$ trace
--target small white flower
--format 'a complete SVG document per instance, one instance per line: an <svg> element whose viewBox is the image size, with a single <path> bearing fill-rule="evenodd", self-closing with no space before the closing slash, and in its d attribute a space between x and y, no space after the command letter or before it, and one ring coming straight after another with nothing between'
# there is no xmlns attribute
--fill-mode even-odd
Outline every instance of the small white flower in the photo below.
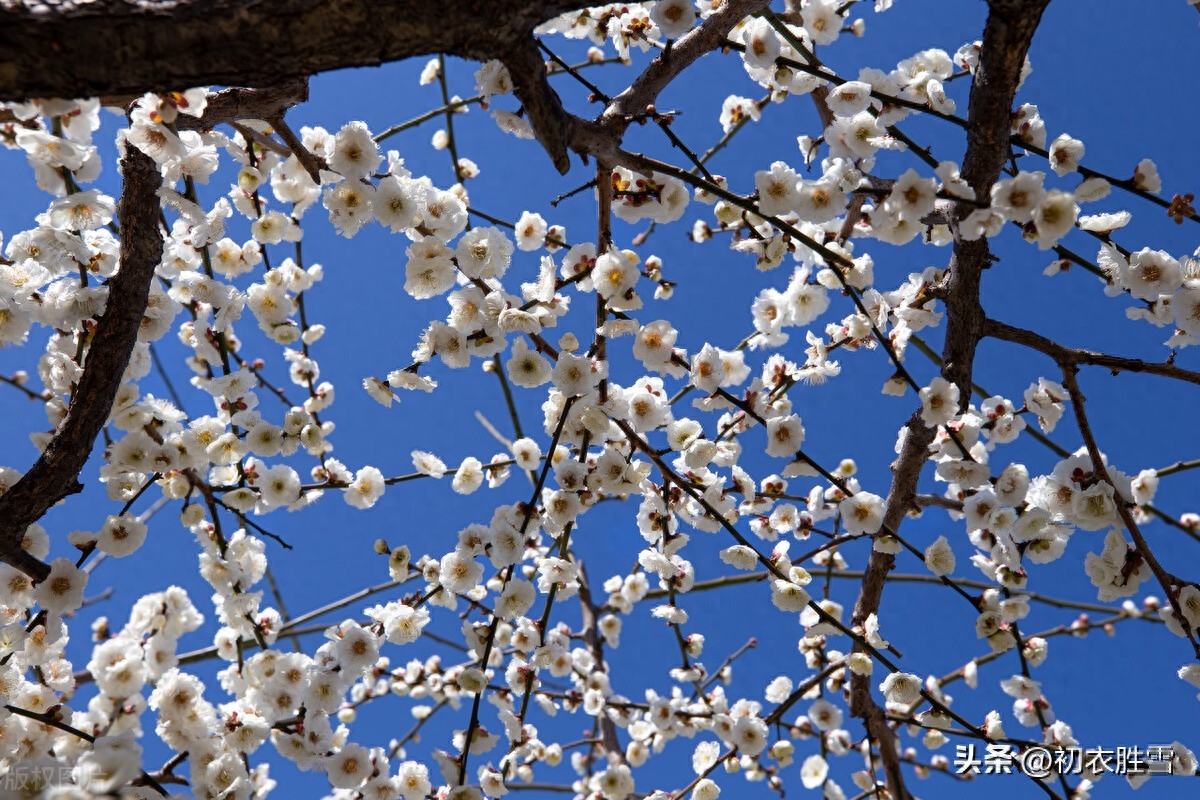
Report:
<svg viewBox="0 0 1200 800"><path fill-rule="evenodd" d="M884 504L883 498L871 493L859 492L853 496L842 500L839 505L839 510L842 516L843 525L848 533L855 534L867 534L877 532L883 524Z"/></svg>
<svg viewBox="0 0 1200 800"><path fill-rule="evenodd" d="M1055 139L1049 148L1049 163L1056 175L1063 176L1077 169L1085 151L1083 142L1064 133Z"/></svg>
<svg viewBox="0 0 1200 800"><path fill-rule="evenodd" d="M469 556L459 550L455 550L443 557L440 563L439 581L446 591L456 594L466 593L476 586L482 578L482 565Z"/></svg>
<svg viewBox="0 0 1200 800"><path fill-rule="evenodd" d="M551 378L555 386L564 396L571 397L583 395L590 391L593 387L596 376L592 371L591 359L585 356L576 356L569 353L561 352L558 357L557 361L552 371Z"/></svg>
<svg viewBox="0 0 1200 800"><path fill-rule="evenodd" d="M635 260L622 252L611 250L597 257L592 277L597 294L606 299L621 298L635 286L640 274Z"/></svg>
<svg viewBox="0 0 1200 800"><path fill-rule="evenodd" d="M115 201L95 188L66 196L52 201L48 211L50 225L61 230L76 231L92 230L108 224L115 216Z"/></svg>
<svg viewBox="0 0 1200 800"><path fill-rule="evenodd" d="M538 443L531 438L525 437L514 442L511 447L516 466L525 470L535 469L539 466L542 454Z"/></svg>
<svg viewBox="0 0 1200 800"><path fill-rule="evenodd" d="M956 563L953 551L946 537L940 535L925 551L924 557L927 568L935 575L942 576L953 573Z"/></svg>
<svg viewBox="0 0 1200 800"><path fill-rule="evenodd" d="M695 23L697 16L696 8L692 0L661 0L655 3L650 13L651 20L657 25L663 36L669 39L678 39L689 31Z"/></svg>
<svg viewBox="0 0 1200 800"><path fill-rule="evenodd" d="M921 417L924 422L931 427L948 424L959 412L959 387L940 376L936 376L931 382L929 386L921 389L919 395L922 405Z"/></svg>
<svg viewBox="0 0 1200 800"><path fill-rule="evenodd" d="M509 94L513 89L513 82L508 70L499 60L494 59L484 63L475 74L477 93L486 97L498 94Z"/></svg>
<svg viewBox="0 0 1200 800"><path fill-rule="evenodd" d="M510 379L515 385L526 388L534 388L543 384L550 380L552 375L552 368L549 361L534 350L530 348L523 338L519 338L514 341L511 358L505 363Z"/></svg>
<svg viewBox="0 0 1200 800"><path fill-rule="evenodd" d="M384 493L386 486L382 472L373 466L365 466L355 474L355 479L347 488L343 496L346 502L353 507L361 509L367 509L372 507Z"/></svg>
<svg viewBox="0 0 1200 800"><path fill-rule="evenodd" d="M691 382L698 389L706 394L711 394L715 393L725 378L724 366L719 351L710 344L706 343L699 353L692 358L691 375Z"/></svg>
<svg viewBox="0 0 1200 800"><path fill-rule="evenodd" d="M467 457L461 463L453 478L452 487L455 492L461 494L470 494L477 490L482 485L484 478L482 464L478 458L472 457Z"/></svg>
<svg viewBox="0 0 1200 800"><path fill-rule="evenodd" d="M866 110L870 106L872 86L868 83L861 81L848 81L828 91L827 102L829 108L836 116L851 117Z"/></svg>
<svg viewBox="0 0 1200 800"><path fill-rule="evenodd" d="M74 561L64 558L57 558L50 563L50 571L46 578L34 587L34 598L43 609L54 614L65 614L78 609L82 605L83 593L89 574L75 567Z"/></svg>
<svg viewBox="0 0 1200 800"><path fill-rule="evenodd" d="M991 190L991 208L1002 214L1008 219L1023 223L1031 220L1034 212L1044 195L1043 181L1046 174L1040 172L1021 172L1013 178L1002 180L996 183Z"/></svg>
<svg viewBox="0 0 1200 800"><path fill-rule="evenodd" d="M795 212L799 202L799 176L783 161L772 162L771 169L755 172L755 183L758 194L759 211L766 216L780 216Z"/></svg>
<svg viewBox="0 0 1200 800"><path fill-rule="evenodd" d="M936 201L937 179L924 179L913 169L909 169L897 179L885 203L888 210L904 220L919 220L933 210Z"/></svg>
<svg viewBox="0 0 1200 800"><path fill-rule="evenodd" d="M538 214L525 211L518 220L515 227L516 243L517 248L523 251L533 251L543 247L548 225L545 220Z"/></svg>
<svg viewBox="0 0 1200 800"><path fill-rule="evenodd" d="M790 414L785 416L772 418L767 421L767 454L771 456L791 458L798 452L805 439L805 431L800 417L794 414Z"/></svg>
<svg viewBox="0 0 1200 800"><path fill-rule="evenodd" d="M113 557L123 557L132 553L140 547L145 540L148 526L136 517L128 515L115 516L110 515L97 535L96 544L101 551Z"/></svg>
<svg viewBox="0 0 1200 800"><path fill-rule="evenodd" d="M918 676L910 673L902 673L896 672L888 675L879 687L890 704L905 705L915 702L921 696L922 682Z"/></svg>
<svg viewBox="0 0 1200 800"><path fill-rule="evenodd" d="M692 793L691 800L717 800L721 793L719 786L711 779L705 778L697 783Z"/></svg>
<svg viewBox="0 0 1200 800"><path fill-rule="evenodd" d="M791 679L782 675L775 678L767 687L765 694L766 699L770 702L775 703L781 703L788 698L792 691L793 683Z"/></svg>
<svg viewBox="0 0 1200 800"><path fill-rule="evenodd" d="M360 121L353 121L348 123L335 135L333 151L329 154L327 160L332 170L351 180L368 176L378 167L381 157L378 144L374 140L365 123Z"/></svg>
<svg viewBox="0 0 1200 800"><path fill-rule="evenodd" d="M761 110L755 101L749 98L731 95L725 99L719 119L724 133L728 133L737 125L746 120L757 121L761 116Z"/></svg>
<svg viewBox="0 0 1200 800"><path fill-rule="evenodd" d="M428 452L414 450L412 453L412 459L414 466L419 473L436 478L440 478L444 476L447 470L445 463L433 454Z"/></svg>
<svg viewBox="0 0 1200 800"><path fill-rule="evenodd" d="M774 68L776 59L780 56L781 44L777 34L769 21L761 17L754 17L749 20L742 29L741 35L742 41L745 47L743 56L747 66L762 69Z"/></svg>
<svg viewBox="0 0 1200 800"><path fill-rule="evenodd" d="M329 758L326 764L326 772L331 785L335 788L344 789L354 789L361 785L370 775L373 769L373 765L368 749L358 744L349 743L343 746L340 751Z"/></svg>
<svg viewBox="0 0 1200 800"><path fill-rule="evenodd" d="M1160 177L1155 162L1148 158L1140 161L1137 166L1132 180L1135 186L1144 191L1154 193L1161 191L1162 186Z"/></svg>
<svg viewBox="0 0 1200 800"><path fill-rule="evenodd" d="M1053 246L1074 227L1079 211L1072 194L1058 190L1052 190L1046 193L1033 212L1032 219L1036 229L1037 242L1040 249L1048 249Z"/></svg>
<svg viewBox="0 0 1200 800"><path fill-rule="evenodd" d="M816 789L824 784L828 775L828 764L820 754L814 754L806 759L801 768L800 774L802 785L808 789Z"/></svg>

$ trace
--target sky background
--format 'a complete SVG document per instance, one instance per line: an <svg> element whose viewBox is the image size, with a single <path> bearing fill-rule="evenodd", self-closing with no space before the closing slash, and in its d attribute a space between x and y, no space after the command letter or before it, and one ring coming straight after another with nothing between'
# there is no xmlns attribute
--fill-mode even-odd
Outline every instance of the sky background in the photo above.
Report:
<svg viewBox="0 0 1200 800"><path fill-rule="evenodd" d="M313 210L305 219L304 260L325 265L326 279L307 298L309 319L329 326L313 352L338 399L325 416L337 421L334 455L353 469L371 463L390 476L411 472L411 450L432 450L452 466L471 454L485 461L501 447L472 416L479 410L506 436L513 435L496 379L472 367L454 373L435 363L427 371L443 385L433 394L407 393L388 411L361 391L361 378L405 366L423 327L446 314L444 300L414 301L403 292L406 239L372 225L348 243ZM1197 108L1182 83L1200 68L1200 14L1181 0L1057 0L1050 5L1030 53L1033 69L1017 99L1039 105L1051 140L1064 131L1086 142L1085 165L1123 178L1143 156L1156 159L1167 196L1197 189ZM467 523L488 521L495 505L529 498L530 484L515 474L502 488L461 498L444 479L394 485L371 512L355 512L333 493L300 515L277 511L258 521L295 547L287 552L268 542L271 569L293 616L389 578L385 561L371 552L377 537L440 558ZM1195 750L1195 689L1175 677L1190 648L1155 623L1121 622L1114 636L1054 637L1047 662L1034 671L1055 711L1087 746L1143 746L1181 740ZM1041 274L1053 258L1006 230L993 247L1001 258L984 277L984 307L991 315L1075 346L1162 361L1167 330L1124 321L1128 299L1105 297L1098 279L1078 269L1052 278ZM658 228L638 252L662 256L665 277L679 283L672 301L648 302L638 319L671 318L681 331L679 345L695 353L705 341L730 348L751 331L749 304L763 287L785 287L790 267L764 274L720 241L695 246L685 236L693 219L711 219L711 208L692 202L680 224ZM828 468L854 457L864 489L885 496L896 434L917 400L881 396L879 388L892 370L881 351L838 354L844 373L824 387L798 388L791 395L808 431L804 451ZM579 163L562 178L536 144L506 137L477 107L454 120L458 150L483 170L468 186L476 209L514 221L525 208L565 226L569 242L595 240L595 203L589 191L551 207L550 201L592 177ZM1196 392L1161 380L1092 369L1080 376L1093 424L1111 464L1130 474L1197 456ZM772 678L785 673L798 682L810 674L795 646L801 630L757 585L688 596L679 602L708 641L701 660L712 669L753 634L759 646L735 663L731 696L759 699ZM205 627L183 640L181 651L208 646L216 626L208 588L196 573L197 546L177 521L177 504L153 517L148 542L133 558L99 564L88 593L114 585L113 597L82 611L68 652L79 669L87 662L87 622L102 613L119 629L138 595L182 585L206 617ZM885 70L924 48L955 49L980 37L987 6L976 0L902 0L882 16L859 4L868 32L861 40L846 35L818 54L845 78L867 65ZM921 675L949 673L989 648L974 638L969 604L931 584L889 584L881 613L882 632L902 652L901 668ZM437 85L417 86L422 60L315 77L309 103L288 113L290 124L337 128L361 118L375 133L442 104ZM675 130L700 152L721 137L717 116L725 95L762 96L734 56L713 54L664 92L657 108L680 110ZM771 106L709 165L739 192L752 191L752 173L781 158L799 168L795 136L820 133L809 99ZM643 606L626 619L621 647L610 655L616 691L638 701L648 686L665 692L678 655L671 632ZM586 514L571 543L596 584L631 567L642 544L631 504L608 504ZM1132 210L1134 222L1116 238L1132 251L1147 246L1183 256L1198 245L1195 224L1176 226L1156 207L1116 193L1084 212ZM976 365L976 382L1014 400L1040 376L1057 377L1052 361L985 340ZM1100 551L1102 534L1079 531L1058 563L1031 568L1029 590L1089 603L1096 595L1081 567L1085 553ZM19 152L0 154L0 227L6 242L47 206ZM37 456L27 436L46 427L41 405L0 386L0 463L25 470ZM975 722L997 707L1011 736L1037 738L1037 730L1019 727L996 683L1019 671L1011 652L980 670L980 689L953 684L954 709ZM56 556L68 555L67 532L95 529L114 508L95 479L96 456L83 477L88 488L46 516ZM857 251L874 255L877 288L893 289L911 272L947 264L949 249L859 241ZM444 187L452 183L450 156L429 146L441 118L387 140L413 171ZM364 705L351 739L382 746L411 727L410 700L390 698ZM678 789L689 781L693 741L677 740L636 774L638 791ZM958 554L957 578L977 579L963 526L932 510L900 531L921 549L944 533ZM1155 523L1144 530L1157 555L1176 574L1196 578L1199 546L1170 527ZM910 119L900 127L940 158L962 160L963 140L959 130L932 120ZM190 389L173 332L156 346L190 416L212 413L209 399ZM731 573L715 556L730 543L725 536L695 533L687 551L700 580ZM1196 508L1196 472L1163 479L1155 504L1171 515ZM994 456L994 474L1011 460L1028 464L1031 474L1048 472L1058 458L1025 436ZM968 785L972 797L1038 797L1042 792L1024 777L983 775ZM320 796L325 783L271 756L278 797ZM272 379L286 384L286 366L247 316L238 327L249 356L264 356ZM34 330L27 348L0 350L0 371L35 370L46 331ZM435 719L409 757L449 745L447 730L466 726L465 713ZM1076 612L1036 604L1021 628L1025 636L1071 622ZM447 663L459 663L461 654L425 639L409 647L384 646L394 664L440 652ZM922 798L961 798L965 785L937 774L908 784ZM525 431L542 441L541 390L516 392ZM117 194L111 135L118 118L107 115L99 143L106 167L97 185ZM632 130L629 146L683 164L656 130ZM762 456L762 433L746 435L747 467L758 477L783 468ZM544 722L560 742L577 738L591 723L582 713ZM637 73L619 66L590 70L587 77L615 94ZM449 59L450 92L470 97L476 65ZM717 773L725 797L768 797L766 786ZM913 155L881 157L877 174L930 173ZM567 76L553 78L569 110L587 115L586 93ZM789 791L800 797L799 766L816 746L798 741L796 762L783 770ZM853 755L831 761L832 775L852 797L849 774L863 763ZM1193 786L1156 779L1139 796L1186 796ZM1109 776L1092 796L1117 799L1133 795L1123 779ZM331 624L400 595L397 589L324 618ZM1069 412L1052 438L1070 451L1081 444ZM457 638L457 616L436 608L430 630ZM911 348L908 366L921 384L936 374L936 368ZM835 579L830 596L850 609L859 583ZM516 253L512 270L530 281L537 272L537 254ZM214 703L225 702L211 663L198 667ZM166 757L147 718L147 765ZM209 203L229 189L226 170L201 191ZM617 222L613 234L623 247L645 228ZM1094 258L1095 243L1077 232L1064 244ZM868 551L861 546L842 551L852 570L864 567ZM849 300L836 296L822 323L849 314ZM784 354L803 359L803 330L795 329ZM897 572L926 574L922 563L902 553ZM587 310L566 325L589 341ZM142 381L143 392L166 396L160 375ZM1176 363L1200 370L1200 353L1185 349ZM964 115L968 80L949 85ZM619 384L638 376L616 357ZM555 38L549 44L566 55L580 52ZM263 410L282 413L264 390ZM1032 155L1021 167L1049 171ZM91 688L85 686L72 706L83 707ZM847 718L844 728L859 737L861 725ZM804 494L811 484L797 478L791 488ZM473 768L502 754L472 757ZM922 333L940 349L940 331ZM578 624L570 606L559 619ZM275 247L272 264L291 253ZM927 476L923 491L942 490ZM484 722L499 727L486 704ZM939 751L952 759L954 739ZM757 373L761 352L748 359Z"/></svg>

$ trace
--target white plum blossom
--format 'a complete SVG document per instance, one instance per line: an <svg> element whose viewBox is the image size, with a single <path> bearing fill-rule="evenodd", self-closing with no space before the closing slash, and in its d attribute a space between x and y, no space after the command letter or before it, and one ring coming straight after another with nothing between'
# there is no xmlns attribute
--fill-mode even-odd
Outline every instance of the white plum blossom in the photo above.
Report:
<svg viewBox="0 0 1200 800"><path fill-rule="evenodd" d="M956 562L954 552L945 536L940 536L925 550L924 557L926 565L933 574L939 576L949 575L954 572Z"/></svg>
<svg viewBox="0 0 1200 800"><path fill-rule="evenodd" d="M866 534L878 532L883 523L884 503L883 498L869 492L859 492L853 496L842 500L838 507L842 517L843 525L848 533L857 534Z"/></svg>
<svg viewBox="0 0 1200 800"><path fill-rule="evenodd" d="M345 492L344 497L347 503L359 509L372 508L384 493L386 484L380 470L371 466L361 468L356 474L354 481L350 483Z"/></svg>
<svg viewBox="0 0 1200 800"><path fill-rule="evenodd" d="M1195 398L1171 388L1199 382L1200 269L1195 198L1176 162L1142 152L1155 138L1105 107L1050 108L1045 87L1076 85L1064 61L1041 66L1025 54L1033 26L1018 26L1000 59L989 34L947 53L911 30L872 50L856 43L881 29L855 2L812 0L753 7L710 0L657 0L575 9L525 24L528 48L497 48L496 9L479 5L465 40L461 7L431 6L446 40L479 62L466 67L438 53L409 77L345 71L313 84L314 105L293 108L305 88L183 88L127 98L80 54L106 39L55 36L64 3L26 4L61 60L105 99L63 99L63 70L40 70L45 97L0 103L0 139L11 161L0 244L0 391L13 437L0 473L0 763L22 797L152 796L150 776L214 800L257 800L308 771L338 800L484 800L554 786L589 800L704 800L811 789L827 800L882 793L881 743L856 731L845 699L869 688L898 721L886 735L916 776L950 768L944 749L960 711L1001 742L1007 710L1052 749L1103 740L1110 715L1066 719L1087 638L1132 635L1147 665L1138 702L1158 717L1160 742L1183 739L1200 668L1179 654L1166 663L1186 685L1162 681L1159 647L1187 647L1200 631L1200 580L1182 555L1200 533L1193 492ZM1128 59L1099 78L1106 98L1153 109L1184 147L1196 115L1179 91L1180 9L1122 16L1120 34L1158 59ZM1158 746L1174 773L1195 775L1194 741ZM242 24L224 44L253 58L261 25ZM922 586L877 594L881 567ZM376 26L357 62L387 60ZM316 33L336 44L344 19L329 13ZM1108 611L1072 602L1086 579ZM1085 798L1099 775L1084 772L1067 787ZM1041 623L1084 644L1052 646ZM946 31L966 11L942 3ZM979 702L949 696L958 677ZM188 56L187 36L164 44ZM148 733L166 752L143 752Z"/></svg>
<svg viewBox="0 0 1200 800"><path fill-rule="evenodd" d="M1080 140L1075 139L1064 133L1055 139L1049 147L1049 162L1052 169L1057 175L1062 176L1077 170L1085 152L1084 144Z"/></svg>
<svg viewBox="0 0 1200 800"><path fill-rule="evenodd" d="M669 39L678 39L689 31L694 26L697 16L695 4L689 0L658 0L651 9L650 16L663 35Z"/></svg>
<svg viewBox="0 0 1200 800"><path fill-rule="evenodd" d="M779 457L792 457L798 452L805 439L805 431L800 418L793 414L782 417L776 417L767 421L767 438L768 442L767 451L768 455Z"/></svg>
<svg viewBox="0 0 1200 800"><path fill-rule="evenodd" d="M879 686L879 690L883 693L890 704L901 705L906 705L914 702L921 696L922 682L918 676L910 673L893 672L889 674Z"/></svg>
<svg viewBox="0 0 1200 800"><path fill-rule="evenodd" d="M947 424L957 416L959 409L959 389L957 385L951 383L940 376L933 378L929 386L921 389L919 393L922 405L921 416L923 421L930 427Z"/></svg>
<svg viewBox="0 0 1200 800"><path fill-rule="evenodd" d="M769 170L755 172L755 183L759 199L758 203L761 213L765 215L780 216L795 212L799 204L798 186L801 179L785 162L775 161Z"/></svg>
<svg viewBox="0 0 1200 800"><path fill-rule="evenodd" d="M77 568L71 560L63 558L52 560L47 577L36 585L33 594L34 599L44 610L58 614L62 614L76 610L82 603L84 589L88 581L88 574Z"/></svg>
<svg viewBox="0 0 1200 800"><path fill-rule="evenodd" d="M991 208L1000 213L1010 220L1018 222L1027 222L1031 220L1035 211L1045 194L1043 186L1045 174L1041 172L1020 172L1016 177L999 181L991 189Z"/></svg>

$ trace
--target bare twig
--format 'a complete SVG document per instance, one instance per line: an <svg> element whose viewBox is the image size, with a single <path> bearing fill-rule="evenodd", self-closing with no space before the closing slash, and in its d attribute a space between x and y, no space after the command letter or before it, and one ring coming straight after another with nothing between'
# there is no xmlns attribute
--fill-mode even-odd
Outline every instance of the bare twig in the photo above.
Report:
<svg viewBox="0 0 1200 800"><path fill-rule="evenodd" d="M1122 371L1157 375L1200 385L1200 373L1179 367L1169 362L1157 363L1064 346L1037 333L988 318L984 324L984 335L1021 345L1041 352L1055 360L1059 365L1092 365L1107 368L1115 374Z"/></svg>

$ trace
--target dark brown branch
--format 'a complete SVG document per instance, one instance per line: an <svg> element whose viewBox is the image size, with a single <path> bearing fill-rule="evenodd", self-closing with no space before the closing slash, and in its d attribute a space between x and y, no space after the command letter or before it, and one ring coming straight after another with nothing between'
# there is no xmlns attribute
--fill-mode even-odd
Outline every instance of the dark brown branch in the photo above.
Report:
<svg viewBox="0 0 1200 800"><path fill-rule="evenodd" d="M1062 365L1091 365L1105 367L1115 373L1123 371L1150 374L1171 378L1200 385L1200 373L1174 366L1170 363L1157 363L1064 346L1032 331L1012 326L990 318L985 321L984 335L1028 347L1043 353Z"/></svg>
<svg viewBox="0 0 1200 800"><path fill-rule="evenodd" d="M518 41L530 36L535 25L582 4L555 0L495 0L485 4L470 0L444 0L434 3L411 0L342 0L333 4L319 0L181 0L171 3L132 3L125 0L99 0L85 4L66 4L38 13L18 3L0 7L0 100L21 100L33 97L80 97L153 91L176 91L203 85L271 86L324 71L359 66L373 66L413 56L440 52L475 59L498 58Z"/></svg>
<svg viewBox="0 0 1200 800"><path fill-rule="evenodd" d="M257 144L286 158L292 155L292 151L285 145L276 140L269 135L258 131L244 124L238 122L234 122L229 125L236 131L241 134L246 142Z"/></svg>
<svg viewBox="0 0 1200 800"><path fill-rule="evenodd" d="M532 37L520 41L502 58L513 80L515 96L519 99L536 138L547 152L560 174L565 174L569 171L570 163L567 147L570 136L570 127L574 118L564 110L560 98L550 85L545 64Z"/></svg>
<svg viewBox="0 0 1200 800"><path fill-rule="evenodd" d="M1079 387L1076 376L1078 366L1060 361L1063 384L1070 396L1077 425L1095 473L1099 478L1113 487L1116 510L1124 526L1131 535L1139 553L1159 583L1172 607L1175 616L1193 647L1196 658L1200 660L1200 645L1190 624L1179 610L1178 591L1174 585L1180 582L1164 569L1151 550L1129 508L1108 471L1088 419L1085 407L1086 398Z"/></svg>
<svg viewBox="0 0 1200 800"><path fill-rule="evenodd" d="M616 165L625 164L620 152L621 137L635 115L644 114L670 82L700 57L723 46L729 33L740 20L767 7L770 0L728 0L720 9L654 59L628 88L615 97L596 120L585 122L576 119L569 127L571 148L583 155L606 159Z"/></svg>
<svg viewBox="0 0 1200 800"><path fill-rule="evenodd" d="M308 84L306 78L301 77L287 80L265 88L232 88L209 94L203 115L198 118L183 113L178 116L174 125L181 130L209 130L220 124L246 119L269 120L280 117L288 109L308 99Z"/></svg>
<svg viewBox="0 0 1200 800"><path fill-rule="evenodd" d="M565 131L569 120L547 80L533 41L533 29L542 22L584 4L567 0L495 0L486 4L470 0L444 0L434 3L411 0L342 0L332 4L318 0L179 0L170 4L131 3L124 0L98 0L35 12L20 4L0 6L0 100L24 100L37 97L115 96L126 101L147 91L166 92L207 85L270 86L299 83L312 74L351 67L374 66L415 56L440 53L478 60L502 59L508 66L537 137L562 173L568 168ZM227 118L272 119L292 102L272 113L237 113Z"/></svg>
<svg viewBox="0 0 1200 800"><path fill-rule="evenodd" d="M629 122L629 117L646 112L647 107L655 102L660 92L676 77L702 56L721 47L736 24L746 17L768 7L770 0L732 0L719 6L719 10L655 58L629 87L618 95L604 111L600 121L605 125L616 124L622 132Z"/></svg>
<svg viewBox="0 0 1200 800"><path fill-rule="evenodd" d="M131 146L120 161L125 183L116 211L122 233L119 271L110 281L106 308L90 345L83 371L66 417L53 439L29 471L0 499L0 560L13 566L40 582L48 575L49 567L23 550L20 545L26 529L58 501L83 489L77 478L91 452L96 437L106 421L138 335L153 275L162 253L162 240L158 225L159 201L156 193L161 184L161 176L153 160Z"/></svg>
<svg viewBox="0 0 1200 800"><path fill-rule="evenodd" d="M593 600L584 564L577 560L580 578L580 586L579 590L582 633L585 643L595 659L597 669L604 669L603 643L598 630L599 608ZM605 753L609 759L619 763L624 761L624 752L617 733L616 726L612 719L605 714L599 714L597 720L601 742Z"/></svg>
<svg viewBox="0 0 1200 800"><path fill-rule="evenodd" d="M312 179L319 187L321 183L320 170L328 168L323 159L313 154L305 147L300 139L291 129L282 116L275 116L268 120L278 134Z"/></svg>
<svg viewBox="0 0 1200 800"><path fill-rule="evenodd" d="M966 151L961 174L979 197L987 197L1007 158L1012 104L1029 45L1048 0L992 0L985 28L979 66L970 92ZM968 242L956 237L948 272L946 295L946 328L942 375L960 389L960 405L965 408L970 399L976 347L983 334L985 316L980 302L981 276L991 257L986 239ZM915 502L917 485L936 431L926 426L917 411L908 419L905 442L895 463L884 516L884 527L895 532ZM881 711L871 695L871 682L866 676L851 675L850 713L861 719L881 753L890 794L900 800L910 796L901 780L895 743ZM851 624L861 624L869 615L878 613L887 576L894 566L894 557L884 552L872 551L854 609Z"/></svg>
<svg viewBox="0 0 1200 800"><path fill-rule="evenodd" d="M130 146L121 162L124 185L116 213L122 234L119 272L108 283L109 292L105 311L90 344L83 373L63 424L32 468L0 500L0 559L40 582L48 572L48 565L26 553L21 545L26 528L60 500L83 489L77 478L90 454L96 438L105 423L138 336L155 268L161 258L162 239L159 229L159 200L156 193L162 182L159 170L151 159ZM202 130L239 119L280 117L285 109L307 98L307 82L300 78L269 89L229 89L210 95L202 118L180 115L177 122L180 128Z"/></svg>

